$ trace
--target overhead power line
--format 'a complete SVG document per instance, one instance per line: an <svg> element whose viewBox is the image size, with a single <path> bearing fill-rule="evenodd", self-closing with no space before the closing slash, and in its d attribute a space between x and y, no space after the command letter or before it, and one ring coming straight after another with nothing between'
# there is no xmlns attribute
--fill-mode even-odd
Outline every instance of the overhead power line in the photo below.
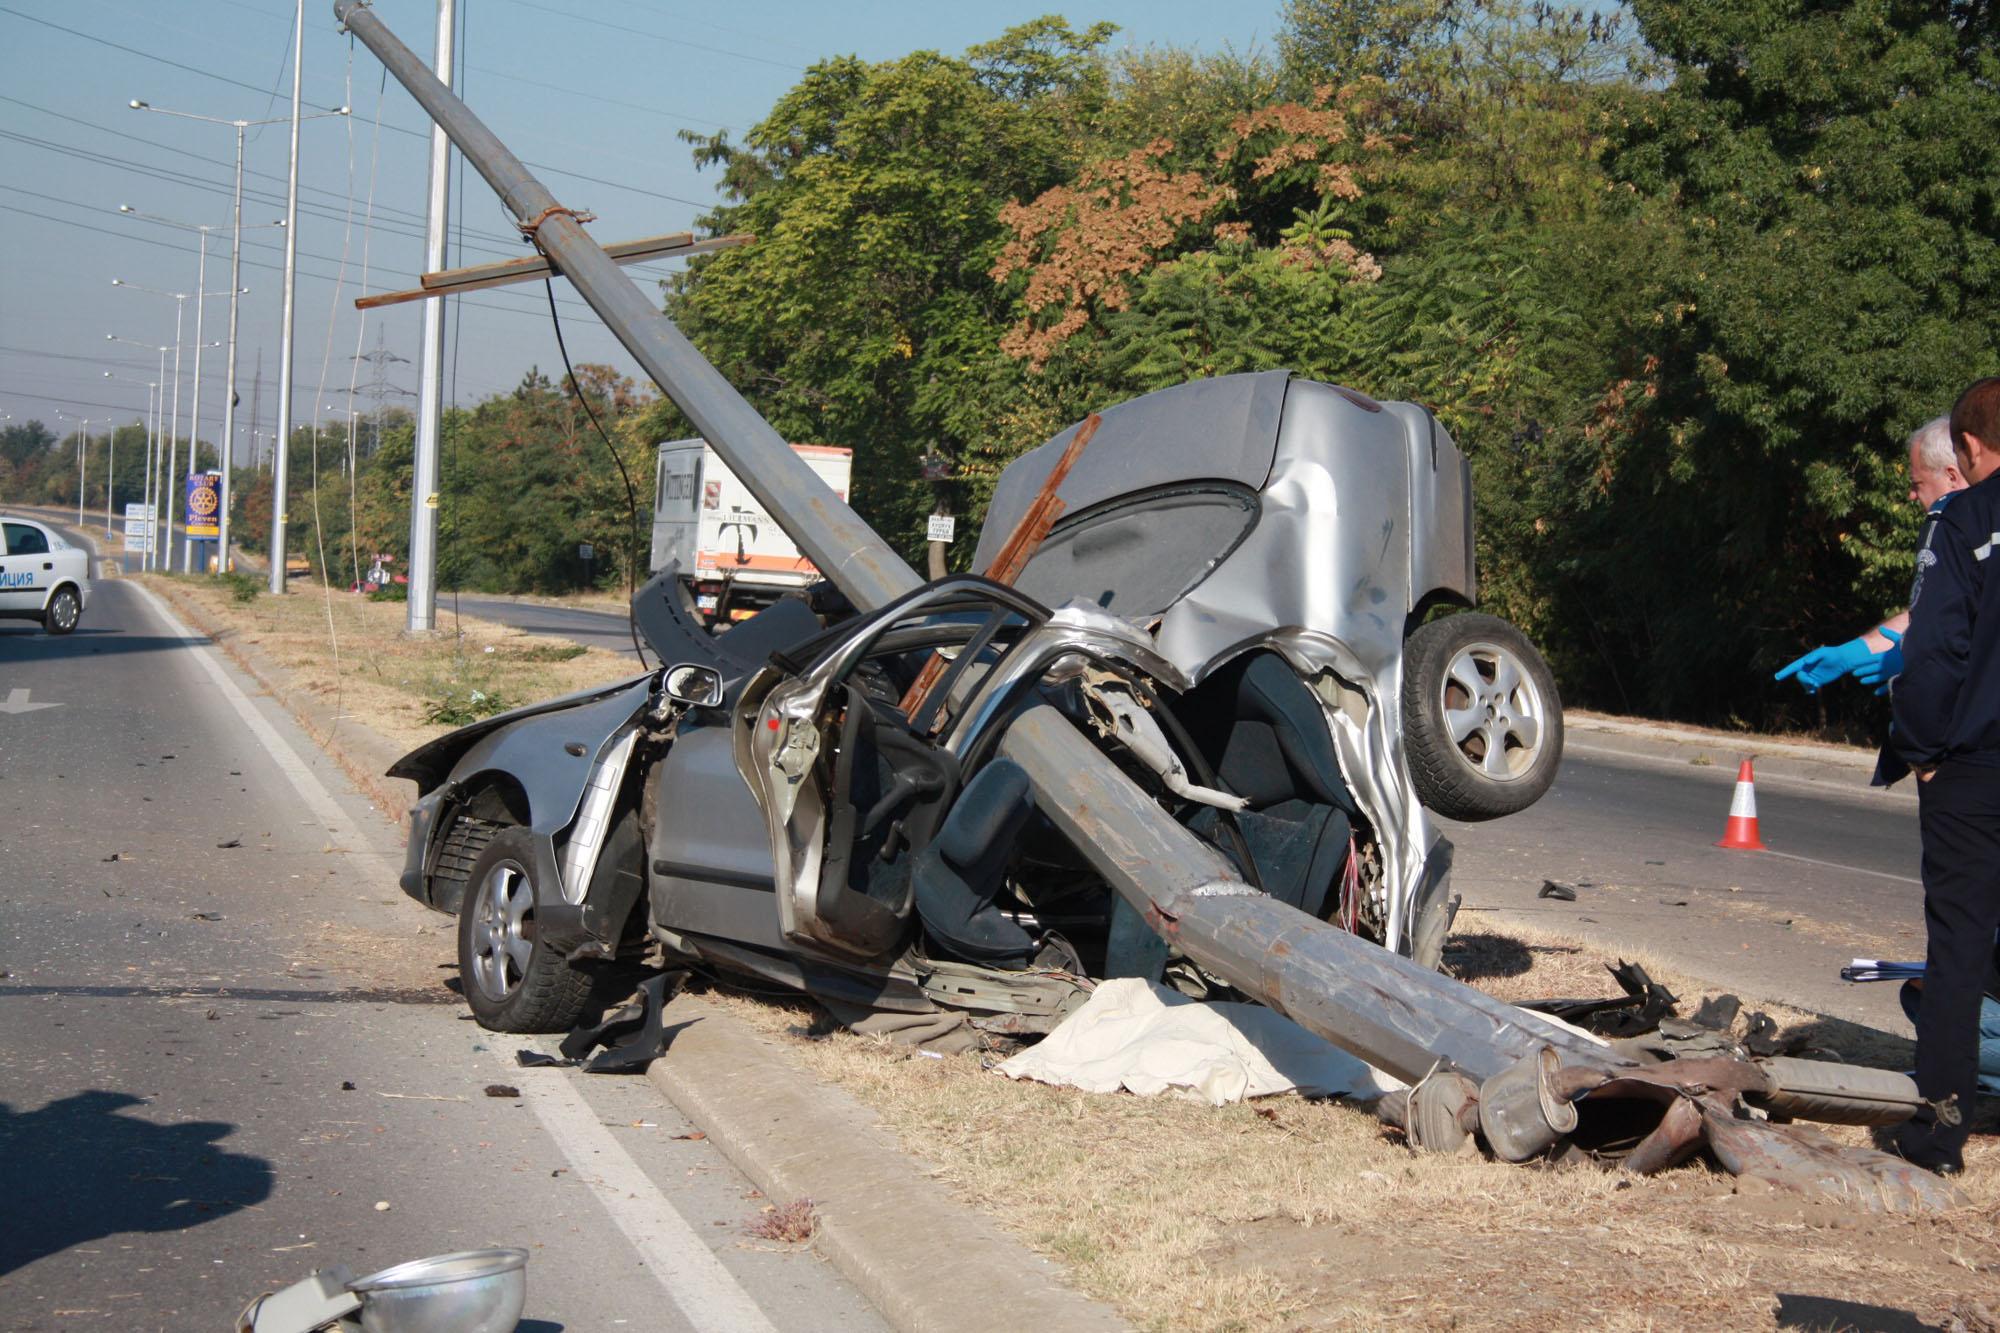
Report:
<svg viewBox="0 0 2000 1333"><path fill-rule="evenodd" d="M87 33L0 5L0 12L91 42L262 95L269 93L267 89ZM704 209L712 207L714 201L698 201L552 165L523 159L524 165L549 174L620 190L637 195ZM408 137L428 141L430 133L384 122L383 129Z"/></svg>

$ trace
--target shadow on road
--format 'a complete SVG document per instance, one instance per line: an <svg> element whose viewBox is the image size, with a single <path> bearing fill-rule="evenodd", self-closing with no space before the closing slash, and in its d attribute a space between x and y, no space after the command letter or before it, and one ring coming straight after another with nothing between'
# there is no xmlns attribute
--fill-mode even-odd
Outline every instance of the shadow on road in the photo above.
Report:
<svg viewBox="0 0 2000 1333"><path fill-rule="evenodd" d="M0 1154L11 1218L0 1230L0 1275L87 1241L127 1233L169 1232L191 1228L263 1201L272 1193L273 1171L265 1159L229 1152L216 1145L236 1128L219 1120L162 1124L121 1113L145 1104L142 1098L119 1092L92 1089L24 1112L0 1102Z"/></svg>
<svg viewBox="0 0 2000 1333"><path fill-rule="evenodd" d="M177 637L134 633L114 628L93 628L85 624L66 636L47 636L37 625L23 621L0 621L0 655L10 661L53 661L103 654L128 654L185 649L187 641Z"/></svg>

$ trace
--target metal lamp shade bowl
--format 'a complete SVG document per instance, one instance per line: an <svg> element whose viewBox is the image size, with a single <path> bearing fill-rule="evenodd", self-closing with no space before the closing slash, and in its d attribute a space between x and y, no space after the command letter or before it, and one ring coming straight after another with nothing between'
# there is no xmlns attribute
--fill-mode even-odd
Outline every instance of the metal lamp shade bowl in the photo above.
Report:
<svg viewBox="0 0 2000 1333"><path fill-rule="evenodd" d="M525 1305L525 1267L529 1252L518 1248L493 1248L435 1256L403 1263L350 1283L348 1289L364 1298L359 1318L366 1333L513 1333Z"/></svg>

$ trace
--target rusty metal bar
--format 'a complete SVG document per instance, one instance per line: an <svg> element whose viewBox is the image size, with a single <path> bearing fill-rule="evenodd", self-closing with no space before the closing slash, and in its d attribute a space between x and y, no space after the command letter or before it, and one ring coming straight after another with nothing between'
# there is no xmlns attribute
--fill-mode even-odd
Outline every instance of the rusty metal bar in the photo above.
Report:
<svg viewBox="0 0 2000 1333"><path fill-rule="evenodd" d="M335 0L334 16L381 60L495 190L528 235L772 515L777 517L808 558L859 607L872 610L921 585L922 579L828 487L596 243L578 221L490 130L359 0Z"/></svg>
<svg viewBox="0 0 2000 1333"><path fill-rule="evenodd" d="M355 298L355 309L366 310L424 299L544 279L554 272L547 258L537 256L421 274L418 288L391 291ZM621 264L709 253L751 242L754 238L746 233L697 240L689 231L602 245L603 252Z"/></svg>

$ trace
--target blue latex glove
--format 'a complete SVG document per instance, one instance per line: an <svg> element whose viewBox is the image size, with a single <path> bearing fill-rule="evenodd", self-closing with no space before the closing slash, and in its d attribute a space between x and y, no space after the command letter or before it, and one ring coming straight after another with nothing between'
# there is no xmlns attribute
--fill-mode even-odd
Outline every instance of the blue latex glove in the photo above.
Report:
<svg viewBox="0 0 2000 1333"><path fill-rule="evenodd" d="M1891 640L1892 646L1883 652L1871 655L1868 659L1853 668L1852 674L1856 680L1864 684L1878 686L1878 693L1886 692L1887 682L1900 674L1903 668L1903 657L1900 647L1903 635L1884 627L1880 632Z"/></svg>
<svg viewBox="0 0 2000 1333"><path fill-rule="evenodd" d="M1875 655L1864 639L1858 637L1843 644L1819 647L1788 664L1776 673L1775 678L1781 681L1795 676L1806 692L1811 693L1847 674Z"/></svg>

